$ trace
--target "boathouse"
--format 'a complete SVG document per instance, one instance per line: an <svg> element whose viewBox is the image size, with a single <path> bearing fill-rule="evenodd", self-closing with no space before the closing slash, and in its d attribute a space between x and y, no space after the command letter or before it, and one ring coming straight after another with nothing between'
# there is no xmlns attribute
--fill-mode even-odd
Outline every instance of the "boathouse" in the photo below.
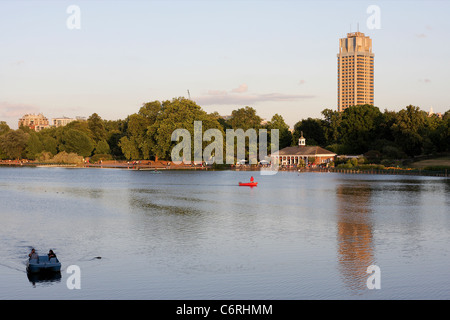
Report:
<svg viewBox="0 0 450 320"><path fill-rule="evenodd" d="M292 166L290 165L298 166L299 164L312 165L326 165L335 160L336 155L337 154L318 146L306 146L306 140L303 136L303 131L302 133L297 146L293 146L284 148L279 150L278 154L271 154L272 163L275 163L279 165L283 165Z"/></svg>

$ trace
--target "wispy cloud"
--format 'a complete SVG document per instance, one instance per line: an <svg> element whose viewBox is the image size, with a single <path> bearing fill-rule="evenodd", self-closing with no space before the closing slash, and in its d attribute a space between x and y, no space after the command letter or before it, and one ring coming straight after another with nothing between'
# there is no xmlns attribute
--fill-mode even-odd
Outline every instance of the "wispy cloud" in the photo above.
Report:
<svg viewBox="0 0 450 320"><path fill-rule="evenodd" d="M245 84L241 84L240 86L229 91L221 90L209 90L206 95L199 96L194 98L197 103L207 105L246 105L259 102L280 101L294 101L304 99L313 98L313 95L290 94L278 93L248 93L248 86Z"/></svg>
<svg viewBox="0 0 450 320"><path fill-rule="evenodd" d="M227 93L226 91L220 90L208 90L208 93L206 93L210 96L217 96L226 95Z"/></svg>
<svg viewBox="0 0 450 320"><path fill-rule="evenodd" d="M428 34L423 32L421 33L417 33L414 35L418 38L427 38L428 36ZM425 28L428 31L432 31L433 29L430 25L426 25Z"/></svg>
<svg viewBox="0 0 450 320"><path fill-rule="evenodd" d="M235 93L240 93L247 92L248 90L248 85L246 84L242 84L237 88L230 90Z"/></svg>
<svg viewBox="0 0 450 320"><path fill-rule="evenodd" d="M17 60L9 63L13 66L20 66L26 63L25 62L24 60Z"/></svg>
<svg viewBox="0 0 450 320"><path fill-rule="evenodd" d="M38 107L24 104L10 103L4 101L0 101L0 118L17 118L17 120L25 114L30 113L36 113L40 112Z"/></svg>
<svg viewBox="0 0 450 320"><path fill-rule="evenodd" d="M24 64L25 64L25 61L23 60L15 60L17 61L13 61L9 63L12 66L19 67Z"/></svg>

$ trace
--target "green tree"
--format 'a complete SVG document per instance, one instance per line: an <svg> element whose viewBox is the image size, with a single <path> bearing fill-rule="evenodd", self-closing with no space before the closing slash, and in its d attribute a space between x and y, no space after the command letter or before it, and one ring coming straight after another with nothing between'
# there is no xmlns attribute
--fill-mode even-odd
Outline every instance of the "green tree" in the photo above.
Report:
<svg viewBox="0 0 450 320"><path fill-rule="evenodd" d="M42 135L41 138L42 143L43 147L43 150L49 152L53 155L55 155L58 153L57 148L57 140L51 136L49 135Z"/></svg>
<svg viewBox="0 0 450 320"><path fill-rule="evenodd" d="M119 144L120 143L120 139L125 136L120 132L116 131L111 131L113 132L109 132L109 136L107 141L109 146L110 146L110 153L113 157L118 158L122 158L125 156L124 155L121 148Z"/></svg>
<svg viewBox="0 0 450 320"><path fill-rule="evenodd" d="M152 123L143 114L137 113L138 114L133 114L128 117L128 128L127 132L129 137L130 142L135 143L135 148L139 151L139 155L138 159L150 159L151 155L152 138L148 134L148 128Z"/></svg>
<svg viewBox="0 0 450 320"><path fill-rule="evenodd" d="M325 146L327 142L325 135L325 121L318 119L308 118L297 122L294 126L294 130L293 137L295 144L298 144L298 140L301 136L301 132L303 132L303 136L306 140L306 145L314 145Z"/></svg>
<svg viewBox="0 0 450 320"><path fill-rule="evenodd" d="M251 128L253 129L257 129L261 128L261 124L262 118L258 116L255 109L251 107L247 106L246 107L237 109L232 111L231 118L229 121L230 124L233 129L242 129L245 131Z"/></svg>
<svg viewBox="0 0 450 320"><path fill-rule="evenodd" d="M0 140L2 136L6 134L11 130L10 128L5 121L0 121ZM0 145L0 159L6 159L7 157L5 153L4 153L2 149L1 144Z"/></svg>
<svg viewBox="0 0 450 320"><path fill-rule="evenodd" d="M357 106L352 106L348 108L343 112L339 129L341 142L349 149L351 153L357 153L361 154L368 151L370 143L379 137L378 129L382 119L382 115L380 111L377 107L370 105L359 105Z"/></svg>
<svg viewBox="0 0 450 320"><path fill-rule="evenodd" d="M425 111L422 111L417 107L410 105L399 111L396 115L395 120L391 128L394 139L397 145L400 146L405 153L410 156L419 155L421 154L424 140L424 131L427 115Z"/></svg>
<svg viewBox="0 0 450 320"><path fill-rule="evenodd" d="M389 111L385 109L383 113L382 114L382 118L379 124L378 133L379 131L379 139L390 141L394 142L394 138L392 132L392 125L394 124L396 117L396 112L394 111Z"/></svg>
<svg viewBox="0 0 450 320"><path fill-rule="evenodd" d="M428 154L432 154L438 152L445 152L445 144L442 139L442 135L445 131L445 122L442 118L435 114L432 114L425 118L425 126L424 131L422 134L424 139L423 146L423 153Z"/></svg>
<svg viewBox="0 0 450 320"><path fill-rule="evenodd" d="M95 143L96 143L102 140L106 139L106 132L104 122L100 116L96 113L93 113L87 120L87 125L91 133L91 136Z"/></svg>
<svg viewBox="0 0 450 320"><path fill-rule="evenodd" d="M151 101L153 102L148 102L143 104L138 113L140 115L147 119L150 124L150 125L154 123L163 110L163 106L161 102L159 101Z"/></svg>
<svg viewBox="0 0 450 320"><path fill-rule="evenodd" d="M1 136L7 133L11 130L7 123L4 121L0 121L0 136Z"/></svg>
<svg viewBox="0 0 450 320"><path fill-rule="evenodd" d="M232 127L230 123L216 111L210 114L211 118L212 118L218 121L221 126L222 126L222 129L225 133L226 129L232 129Z"/></svg>
<svg viewBox="0 0 450 320"><path fill-rule="evenodd" d="M119 145L120 139L125 136L126 136L127 124L126 120L122 120L109 120L104 122L105 126L105 129L107 133L107 141L110 148L110 154L115 158L119 159L124 157L122 150Z"/></svg>
<svg viewBox="0 0 450 320"><path fill-rule="evenodd" d="M279 149L281 149L290 146L292 143L292 134L290 130L289 131L289 126L285 123L284 119L281 115L277 114L276 114L272 117L271 121L268 122L267 127L268 130L274 129L278 129L279 131ZM270 130L268 133L270 134Z"/></svg>
<svg viewBox="0 0 450 320"><path fill-rule="evenodd" d="M68 153L75 153L84 157L90 156L94 148L94 144L91 138L84 132L68 128L68 130L64 130L62 138L62 142L59 148L61 152L62 151L66 151Z"/></svg>
<svg viewBox="0 0 450 320"><path fill-rule="evenodd" d="M153 138L155 143L152 146L152 151L158 158L165 159L169 159L171 154L172 149L178 142L171 141L172 133L177 129L185 129L189 131L192 140L194 136L194 121L202 121L202 134L208 129L218 129L223 134L222 127L215 117L210 115L203 110L194 101L183 98L175 98L170 101L164 101L162 104L162 108L155 121L149 128L148 132ZM192 151L192 155L194 154L193 145L191 142ZM207 146L207 142L203 142L203 146Z"/></svg>
<svg viewBox="0 0 450 320"><path fill-rule="evenodd" d="M149 102L143 104L138 113L133 114L127 117L126 124L126 140L125 137L120 138L119 146L120 146L122 152L127 159L151 159L154 155L153 148L155 144L154 132L148 130L153 130L152 127L157 120L162 111L163 105L158 101L155 101Z"/></svg>
<svg viewBox="0 0 450 320"><path fill-rule="evenodd" d="M0 136L0 147L6 158L11 159L20 159L24 157L24 152L27 145L27 142L29 138L29 134L22 131L23 130L17 129L19 130L11 130L7 133Z"/></svg>
<svg viewBox="0 0 450 320"><path fill-rule="evenodd" d="M110 149L109 145L106 140L102 139L104 140L100 140L97 144L94 151L94 154L108 154L110 153Z"/></svg>
<svg viewBox="0 0 450 320"><path fill-rule="evenodd" d="M119 144L118 144L121 149L124 156L127 160L138 159L140 159L140 155L141 155L137 146L137 143L133 140L131 140L127 137L125 136L120 139Z"/></svg>
<svg viewBox="0 0 450 320"><path fill-rule="evenodd" d="M337 144L341 143L340 139L339 128L341 123L342 117L342 112L336 111L329 109L325 109L321 112L324 118L324 133L326 141L326 145Z"/></svg>
<svg viewBox="0 0 450 320"><path fill-rule="evenodd" d="M32 131L29 135L29 140L28 138L25 150L27 159L34 160L36 159L37 155L44 151L44 147L43 144L39 138L38 134Z"/></svg>
<svg viewBox="0 0 450 320"><path fill-rule="evenodd" d="M93 136L91 130L89 129L89 125L88 121L82 120L76 120L78 121L73 121L69 123L65 126L56 128L57 129L59 129L63 131L65 130L72 129L82 132L89 136L92 140Z"/></svg>

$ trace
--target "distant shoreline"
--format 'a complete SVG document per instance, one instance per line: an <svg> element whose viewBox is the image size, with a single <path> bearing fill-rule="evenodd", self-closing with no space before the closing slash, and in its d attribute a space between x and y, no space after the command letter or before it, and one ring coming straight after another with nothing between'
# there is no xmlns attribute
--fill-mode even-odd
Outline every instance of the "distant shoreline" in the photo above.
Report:
<svg viewBox="0 0 450 320"><path fill-rule="evenodd" d="M215 171L260 171L268 168L257 166L244 166L214 167L210 165L191 165L183 164L177 165L167 161L155 163L149 163L145 160L144 163L122 162L111 163L111 161L106 163L87 164L60 164L11 161L0 161L0 167L25 167L48 168L54 168L105 169L118 169L138 171L165 171L188 170ZM431 170L424 170L416 168L396 168L374 169L360 169L356 168L352 169L336 168L323 168L319 167L311 168L279 168L278 171L283 172L292 172L305 173L309 172L318 173L364 174L379 175L427 176L450 178L450 170L435 171Z"/></svg>

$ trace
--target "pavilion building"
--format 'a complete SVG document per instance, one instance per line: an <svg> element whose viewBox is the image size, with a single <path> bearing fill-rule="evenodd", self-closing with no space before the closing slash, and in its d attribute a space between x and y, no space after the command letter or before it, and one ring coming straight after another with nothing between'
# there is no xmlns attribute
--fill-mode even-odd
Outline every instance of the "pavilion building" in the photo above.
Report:
<svg viewBox="0 0 450 320"><path fill-rule="evenodd" d="M310 164L315 165L329 164L334 161L337 154L318 146L306 146L306 139L304 138L302 133L297 146L287 147L279 150L277 154L272 154L271 157L272 163L275 163L279 165L285 165L289 166L292 165L297 166L304 163L306 165Z"/></svg>

